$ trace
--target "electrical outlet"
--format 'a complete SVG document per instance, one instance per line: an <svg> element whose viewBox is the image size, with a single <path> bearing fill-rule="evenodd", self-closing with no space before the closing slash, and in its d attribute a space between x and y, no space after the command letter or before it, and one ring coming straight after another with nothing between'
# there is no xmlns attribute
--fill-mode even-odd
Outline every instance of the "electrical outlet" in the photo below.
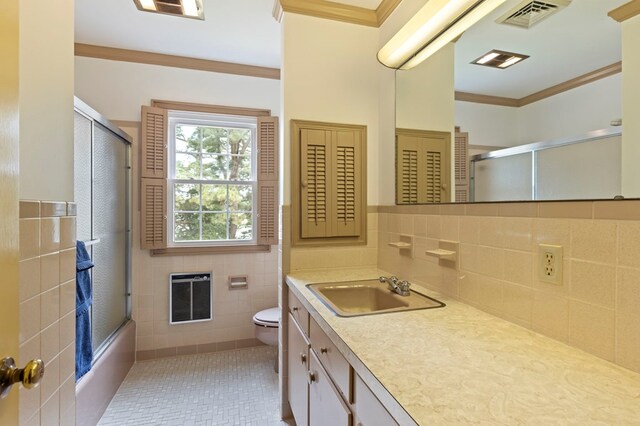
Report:
<svg viewBox="0 0 640 426"><path fill-rule="evenodd" d="M538 249L538 253L539 265L538 269L539 273L539 279L542 281L558 285L562 285L562 267L563 263L562 246L557 245L539 244Z"/></svg>

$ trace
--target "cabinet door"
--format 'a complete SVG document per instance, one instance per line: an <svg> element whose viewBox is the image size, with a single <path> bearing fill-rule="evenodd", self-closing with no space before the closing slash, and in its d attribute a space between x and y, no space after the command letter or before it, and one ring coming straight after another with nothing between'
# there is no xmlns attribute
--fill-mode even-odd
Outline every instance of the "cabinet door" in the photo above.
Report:
<svg viewBox="0 0 640 426"><path fill-rule="evenodd" d="M357 374L356 374L354 388L354 401L353 408L355 416L354 422L356 426L394 426L398 424L362 380Z"/></svg>
<svg viewBox="0 0 640 426"><path fill-rule="evenodd" d="M331 227L329 205L332 192L330 187L331 183L331 131L316 129L302 129L300 133L301 143L301 203L301 234L302 238L324 237L329 236Z"/></svg>
<svg viewBox="0 0 640 426"><path fill-rule="evenodd" d="M288 339L288 366L289 370L288 383L289 401L297 426L304 426L308 425L308 406L309 392L307 379L308 377L308 366L309 344L290 313L289 316Z"/></svg>
<svg viewBox="0 0 640 426"><path fill-rule="evenodd" d="M313 351L310 352L309 389L309 426L351 426L351 413L348 407L342 399L315 355Z"/></svg>

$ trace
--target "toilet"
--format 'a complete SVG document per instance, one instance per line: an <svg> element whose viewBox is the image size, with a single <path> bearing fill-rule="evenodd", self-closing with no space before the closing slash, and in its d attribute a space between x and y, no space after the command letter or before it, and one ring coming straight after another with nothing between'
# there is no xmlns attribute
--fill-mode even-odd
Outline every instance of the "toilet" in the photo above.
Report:
<svg viewBox="0 0 640 426"><path fill-rule="evenodd" d="M278 307L268 308L257 313L253 317L253 321L255 325L255 337L264 344L271 346L278 346L278 334L279 326L280 310ZM276 356L275 367L275 371L278 372L278 360Z"/></svg>

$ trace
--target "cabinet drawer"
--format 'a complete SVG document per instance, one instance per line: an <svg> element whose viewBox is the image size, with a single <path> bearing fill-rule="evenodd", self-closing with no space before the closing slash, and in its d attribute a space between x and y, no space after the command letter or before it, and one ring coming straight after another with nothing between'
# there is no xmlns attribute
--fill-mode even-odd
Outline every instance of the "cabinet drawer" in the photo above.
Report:
<svg viewBox="0 0 640 426"><path fill-rule="evenodd" d="M348 362L331 341L313 318L310 318L310 330L309 332L311 347L315 352L319 360L335 383L339 390L347 401L351 401L352 380L351 367Z"/></svg>
<svg viewBox="0 0 640 426"><path fill-rule="evenodd" d="M289 307L289 311L305 335L309 337L309 313L296 296L295 296L290 289L288 295Z"/></svg>
<svg viewBox="0 0 640 426"><path fill-rule="evenodd" d="M382 404L371 391L358 375L354 373L354 398L353 409L355 414L354 423L355 426L394 426L398 424L387 411Z"/></svg>
<svg viewBox="0 0 640 426"><path fill-rule="evenodd" d="M313 352L310 353L309 372L309 426L351 426L351 412L335 388L322 366Z"/></svg>

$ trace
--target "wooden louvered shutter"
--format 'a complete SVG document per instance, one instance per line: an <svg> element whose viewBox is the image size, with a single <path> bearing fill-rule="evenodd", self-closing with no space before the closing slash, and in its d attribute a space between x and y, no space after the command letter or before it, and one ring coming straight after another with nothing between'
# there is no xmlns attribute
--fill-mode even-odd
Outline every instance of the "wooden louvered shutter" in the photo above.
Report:
<svg viewBox="0 0 640 426"><path fill-rule="evenodd" d="M425 165L424 169L425 177L424 202L431 203L439 203L443 201L442 197L443 193L442 172L443 167L442 160L442 153L438 151L432 151L428 149L424 151L424 161Z"/></svg>
<svg viewBox="0 0 640 426"><path fill-rule="evenodd" d="M397 129L396 142L396 204L405 204L437 203L449 201L449 184L450 179L449 150L450 135L448 133L417 130Z"/></svg>
<svg viewBox="0 0 640 426"><path fill-rule="evenodd" d="M455 189L456 193L455 200L457 202L468 202L469 184L469 166L468 143L468 132L460 132L458 127L456 127L454 152L455 174Z"/></svg>
<svg viewBox="0 0 640 426"><path fill-rule="evenodd" d="M167 179L167 166L168 148L167 131L168 121L166 109L142 106L142 133L141 156L141 177L146 178L152 178Z"/></svg>
<svg viewBox="0 0 640 426"><path fill-rule="evenodd" d="M308 238L327 237L330 233L330 227L328 207L328 198L332 192L330 188L331 182L331 174L329 158L330 152L331 133L329 131L312 129L302 129L300 134L301 140L300 158L301 166L301 238Z"/></svg>
<svg viewBox="0 0 640 426"><path fill-rule="evenodd" d="M332 159L331 163L333 168L332 176L333 200L331 212L332 227L331 236L359 236L359 220L361 207L359 194L361 190L361 164L362 160L360 134L353 131L337 131L333 133L332 150Z"/></svg>
<svg viewBox="0 0 640 426"><path fill-rule="evenodd" d="M257 243L263 245L278 245L278 164L278 146L279 140L278 133L279 117L259 117L257 138L258 152L258 189Z"/></svg>
<svg viewBox="0 0 640 426"><path fill-rule="evenodd" d="M157 249L166 247L166 238L167 220L166 216L167 202L167 181L163 179L142 178L141 183L141 248L146 249Z"/></svg>
<svg viewBox="0 0 640 426"><path fill-rule="evenodd" d="M141 249L158 249L166 247L167 233L167 221L166 217L167 211L167 159L168 153L167 142L167 110L143 106L142 111L141 169Z"/></svg>

